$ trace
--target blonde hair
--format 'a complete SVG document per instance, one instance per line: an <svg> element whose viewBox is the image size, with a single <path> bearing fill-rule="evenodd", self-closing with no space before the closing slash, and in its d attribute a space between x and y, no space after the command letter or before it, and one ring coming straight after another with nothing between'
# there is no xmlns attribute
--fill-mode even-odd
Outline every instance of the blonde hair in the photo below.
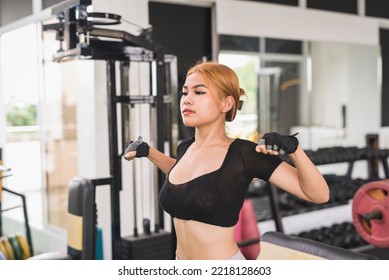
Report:
<svg viewBox="0 0 389 280"><path fill-rule="evenodd" d="M218 93L221 98L226 98L229 96L233 97L234 104L230 110L226 114L226 121L233 121L236 115L237 110L241 105L240 96L245 95L245 91L241 88L240 89L239 80L235 72L229 67L219 63L215 62L199 62L188 70L186 76L187 77L195 72L202 74L205 79L213 84L217 90Z"/></svg>

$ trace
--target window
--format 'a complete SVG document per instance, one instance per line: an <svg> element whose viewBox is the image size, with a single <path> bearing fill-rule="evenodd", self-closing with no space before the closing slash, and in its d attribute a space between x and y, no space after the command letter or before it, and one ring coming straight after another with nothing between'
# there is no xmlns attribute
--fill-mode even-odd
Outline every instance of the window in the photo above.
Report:
<svg viewBox="0 0 389 280"><path fill-rule="evenodd" d="M292 40L278 39L266 38L265 43L266 53L295 54L302 54L302 41Z"/></svg>
<svg viewBox="0 0 389 280"><path fill-rule="evenodd" d="M1 70L2 78L1 90L3 94L6 113L6 144L3 153L3 160L4 164L12 169L12 176L7 178L4 182L4 185L13 191L25 194L27 198L27 203L29 219L33 223L42 223L42 202L41 191L42 187L41 160L41 153L39 137L39 130L37 114L39 95L39 68L37 56L38 50L37 33L37 29L35 25L29 25L24 27L4 34L1 38ZM19 198L5 193L3 199L3 208L11 208L19 204ZM3 214L20 220L23 220L23 213L20 208L12 211L8 211Z"/></svg>
<svg viewBox="0 0 389 280"><path fill-rule="evenodd" d="M247 37L243 36L220 35L220 44L219 62L227 65L235 70L239 78L241 87L245 90L246 94L242 111L238 113L235 121L227 124L228 131L234 137L244 138L256 141L261 134L271 131L276 131L282 134L290 134L293 128L302 124L307 113L302 112L310 109L303 105L303 96L306 91L307 80L304 76L304 59L303 42L295 40L291 40Z"/></svg>
<svg viewBox="0 0 389 280"><path fill-rule="evenodd" d="M79 84L75 82L78 73L82 73L82 66L89 62L71 61L64 63L53 62L52 58L58 49L58 42L55 37L56 32L45 32L43 35L43 81L42 116L41 120L42 134L42 144L44 148L42 170L46 180L45 197L48 211L47 216L48 223L59 227L66 228L66 220L68 193L68 185L70 180L74 177L78 175L78 150L77 146L76 97L77 87ZM76 65L81 65L81 67L76 69Z"/></svg>
<svg viewBox="0 0 389 280"><path fill-rule="evenodd" d="M386 0L365 0L366 10L366 16L378 17L383 18L389 18L389 2Z"/></svg>
<svg viewBox="0 0 389 280"><path fill-rule="evenodd" d="M299 0L247 0L245 1L260 2L275 4L280 4L294 6L298 6L298 4Z"/></svg>
<svg viewBox="0 0 389 280"><path fill-rule="evenodd" d="M221 46L223 50L232 51L240 51L255 52L259 52L259 39L255 37L240 36L230 35L220 35L220 46Z"/></svg>
<svg viewBox="0 0 389 280"><path fill-rule="evenodd" d="M358 14L358 9L357 0L352 0L330 1L323 1L311 0L307 0L307 8L310 8L324 10L338 12L353 14ZM370 1L365 1L367 2L371 1L369 0Z"/></svg>
<svg viewBox="0 0 389 280"><path fill-rule="evenodd" d="M46 223L66 229L66 218L69 181L78 174L77 124L76 119L76 84L77 73L75 69L78 62L58 63L52 61L52 56L58 51L58 42L55 38L55 33L46 32L43 36L43 41L38 43L38 33L36 25L30 25L7 33L1 37L2 81L2 89L7 118L6 146L3 150L3 164L12 168L12 176L5 179L4 185L14 191L25 194L27 199L28 214L30 223L41 225ZM3 208L11 208L20 204L17 197L5 194L3 198ZM23 220L22 208L4 213L17 220ZM84 70L82 66L76 69Z"/></svg>
<svg viewBox="0 0 389 280"><path fill-rule="evenodd" d="M245 90L246 97L243 99L244 103L241 111L238 112L234 121L227 123L227 129L229 134L233 137L238 137L248 139L256 140L257 136L257 104L258 100L257 96L258 84L257 76L259 65L259 60L257 55L253 54L242 54L223 52L219 56L219 62L229 66L237 73L240 83L240 87Z"/></svg>

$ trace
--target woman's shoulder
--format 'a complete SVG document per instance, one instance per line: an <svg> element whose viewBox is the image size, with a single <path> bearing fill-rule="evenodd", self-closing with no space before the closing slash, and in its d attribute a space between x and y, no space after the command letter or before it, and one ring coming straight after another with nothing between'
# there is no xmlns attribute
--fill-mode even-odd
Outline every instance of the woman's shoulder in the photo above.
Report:
<svg viewBox="0 0 389 280"><path fill-rule="evenodd" d="M194 141L195 140L194 136L190 137L184 139L179 142L178 147L187 146L191 145Z"/></svg>
<svg viewBox="0 0 389 280"><path fill-rule="evenodd" d="M189 137L180 141L177 147L177 158L181 158L182 156L191 144L194 142L195 138L193 137Z"/></svg>
<svg viewBox="0 0 389 280"><path fill-rule="evenodd" d="M238 148L250 148L250 149L257 146L257 143L253 142L254 141L238 138L236 138L233 143L234 143L234 147L235 146Z"/></svg>
<svg viewBox="0 0 389 280"><path fill-rule="evenodd" d="M243 139L239 138L236 138L233 142L231 146L232 150L236 153L241 155L240 156L244 159L248 157L252 157L253 155L258 154L255 150L255 149L257 145L256 143L250 140Z"/></svg>

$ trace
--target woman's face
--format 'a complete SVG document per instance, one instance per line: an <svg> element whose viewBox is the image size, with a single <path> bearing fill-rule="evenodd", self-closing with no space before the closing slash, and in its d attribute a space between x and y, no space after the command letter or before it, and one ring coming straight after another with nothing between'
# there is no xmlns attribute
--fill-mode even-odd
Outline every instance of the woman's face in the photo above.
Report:
<svg viewBox="0 0 389 280"><path fill-rule="evenodd" d="M182 96L180 102L180 107L184 125L191 127L198 127L213 123L214 121L222 119L224 122L224 113L222 109L222 101L213 85L208 82L204 79L203 75L197 72L194 72L188 76L182 89Z"/></svg>

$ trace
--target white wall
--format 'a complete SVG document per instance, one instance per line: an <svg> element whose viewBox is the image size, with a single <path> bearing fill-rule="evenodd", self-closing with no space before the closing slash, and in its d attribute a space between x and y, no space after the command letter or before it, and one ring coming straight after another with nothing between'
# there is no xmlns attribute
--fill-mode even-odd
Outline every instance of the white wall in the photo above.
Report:
<svg viewBox="0 0 389 280"><path fill-rule="evenodd" d="M377 80L378 74L378 65L379 51L378 47L368 45L318 42L312 43L312 63L313 67L312 86L312 124L315 126L320 126L328 128L338 129L342 128L342 122L341 109L342 105L347 105L346 122L346 128L343 138L343 145L348 145L365 146L365 135L369 133L378 133L380 125L381 101L379 84ZM328 147L332 143L327 143ZM339 140L337 144L342 143Z"/></svg>
<svg viewBox="0 0 389 280"><path fill-rule="evenodd" d="M311 112L312 120L312 125L317 126L321 126L337 128L341 128L341 106L347 103L348 82L348 53L349 45L341 43L316 42L312 42L311 50L312 66L312 108Z"/></svg>
<svg viewBox="0 0 389 280"><path fill-rule="evenodd" d="M370 48L367 46L360 45L350 48L348 57L349 61L349 65L348 78L349 82L348 99L348 111L347 115L348 123L348 134L347 136L350 144L352 142L359 146L365 146L365 134L378 133L381 125L381 87L380 89L377 79L378 75L378 64L379 48Z"/></svg>
<svg viewBox="0 0 389 280"><path fill-rule="evenodd" d="M379 41L379 35L378 22L373 19L340 13L321 11L310 9L303 9L299 7L243 1L225 0L216 0L216 26L218 34L278 38L301 40L324 41L354 43L363 44L378 45Z"/></svg>

